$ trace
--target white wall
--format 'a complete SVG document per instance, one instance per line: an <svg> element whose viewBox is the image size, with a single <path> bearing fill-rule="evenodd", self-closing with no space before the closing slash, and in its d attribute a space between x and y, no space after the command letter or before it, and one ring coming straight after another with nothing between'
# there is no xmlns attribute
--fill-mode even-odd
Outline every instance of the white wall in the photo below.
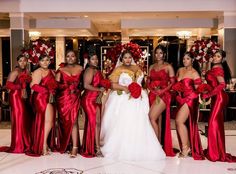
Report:
<svg viewBox="0 0 236 174"><path fill-rule="evenodd" d="M180 11L236 11L236 0L174 0L128 0L82 0L0 0L0 12L18 12L16 11L25 12L127 12L125 11L134 12L143 11L148 12L155 11L160 12L167 11L171 12Z"/></svg>

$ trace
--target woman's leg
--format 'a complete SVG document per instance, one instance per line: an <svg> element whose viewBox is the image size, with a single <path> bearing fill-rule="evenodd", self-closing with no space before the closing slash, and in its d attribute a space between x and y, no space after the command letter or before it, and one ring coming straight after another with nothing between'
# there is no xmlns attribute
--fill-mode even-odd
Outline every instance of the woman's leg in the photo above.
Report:
<svg viewBox="0 0 236 174"><path fill-rule="evenodd" d="M96 126L95 135L96 151L96 156L101 157L103 157L102 153L100 149L100 138L101 122L101 111L99 107L97 107L96 110Z"/></svg>
<svg viewBox="0 0 236 174"><path fill-rule="evenodd" d="M43 152L43 155L45 155L49 154L48 149L47 141L48 137L49 134L51 130L53 125L54 115L54 109L52 105L53 104L47 104L46 110L45 113L45 119L44 134Z"/></svg>
<svg viewBox="0 0 236 174"><path fill-rule="evenodd" d="M152 126L159 141L161 141L161 131L160 126L157 125L161 125L161 120L159 118L161 117L161 113L166 109L166 105L161 98L159 103L154 102L151 107L149 113L149 118Z"/></svg>
<svg viewBox="0 0 236 174"><path fill-rule="evenodd" d="M181 152L180 157L186 157L190 151L189 143L188 130L185 124L186 120L187 121L189 114L189 109L186 103L179 109L179 111L177 113L175 122L176 124L177 132L180 138L180 144Z"/></svg>
<svg viewBox="0 0 236 174"><path fill-rule="evenodd" d="M72 130L72 136L71 134L72 138L72 143L73 145L71 153L71 157L76 157L78 152L78 136L79 138L78 131L79 133L78 128L78 117L77 117L74 123Z"/></svg>

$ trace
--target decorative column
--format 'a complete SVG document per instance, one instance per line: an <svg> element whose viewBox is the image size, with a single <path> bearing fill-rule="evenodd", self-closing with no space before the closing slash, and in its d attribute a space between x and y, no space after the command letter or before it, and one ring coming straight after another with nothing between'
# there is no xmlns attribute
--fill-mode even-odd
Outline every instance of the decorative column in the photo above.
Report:
<svg viewBox="0 0 236 174"><path fill-rule="evenodd" d="M65 38L63 37L56 37L56 69L58 69L60 64L65 61Z"/></svg>
<svg viewBox="0 0 236 174"><path fill-rule="evenodd" d="M0 36L0 83L2 86L3 78L3 71L2 62L3 64L2 59L3 61L2 56L2 39Z"/></svg>
<svg viewBox="0 0 236 174"><path fill-rule="evenodd" d="M29 25L29 21L28 17L26 17L24 13L10 13L10 40L11 58L11 69L13 69L17 64L16 58L20 53L21 55L21 50L24 43L25 42L29 42L29 31L28 33Z"/></svg>

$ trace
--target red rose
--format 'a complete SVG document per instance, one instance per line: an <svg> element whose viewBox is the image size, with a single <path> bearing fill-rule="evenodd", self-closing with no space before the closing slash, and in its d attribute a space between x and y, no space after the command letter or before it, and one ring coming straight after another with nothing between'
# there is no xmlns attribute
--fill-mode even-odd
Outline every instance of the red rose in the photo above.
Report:
<svg viewBox="0 0 236 174"><path fill-rule="evenodd" d="M153 89L157 88L161 86L161 81L152 81L150 84L150 88Z"/></svg>
<svg viewBox="0 0 236 174"><path fill-rule="evenodd" d="M26 84L31 82L32 80L31 76L27 73L23 72L22 72L19 77L20 84L22 84L22 88L25 89L26 88Z"/></svg>
<svg viewBox="0 0 236 174"><path fill-rule="evenodd" d="M59 64L59 67L62 68L66 66L66 63L63 62Z"/></svg>
<svg viewBox="0 0 236 174"><path fill-rule="evenodd" d="M137 83L136 82L132 82L128 87L128 89L130 92L132 97L135 98L139 98L141 94L142 90L141 86Z"/></svg>
<svg viewBox="0 0 236 174"><path fill-rule="evenodd" d="M184 92L184 85L180 82L176 82L178 83L175 83L172 87L173 90L177 92Z"/></svg>
<svg viewBox="0 0 236 174"><path fill-rule="evenodd" d="M206 93L212 91L212 87L210 85L206 84L202 84L198 86L197 91L200 93Z"/></svg>
<svg viewBox="0 0 236 174"><path fill-rule="evenodd" d="M57 88L58 88L58 84L56 80L54 79L52 79L48 81L47 86L50 92L50 93L54 93Z"/></svg>
<svg viewBox="0 0 236 174"><path fill-rule="evenodd" d="M100 85L106 89L107 91L110 87L111 89L111 84L110 80L106 79L102 79L100 83Z"/></svg>

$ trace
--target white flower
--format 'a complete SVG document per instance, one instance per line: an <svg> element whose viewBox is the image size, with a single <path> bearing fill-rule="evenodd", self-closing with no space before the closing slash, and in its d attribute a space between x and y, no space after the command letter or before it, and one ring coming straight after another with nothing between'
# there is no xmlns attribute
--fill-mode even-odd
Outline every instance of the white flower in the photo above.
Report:
<svg viewBox="0 0 236 174"><path fill-rule="evenodd" d="M207 46L209 49L211 47L212 43L208 43Z"/></svg>
<svg viewBox="0 0 236 174"><path fill-rule="evenodd" d="M196 59L199 60L202 58L199 56L197 56Z"/></svg>

